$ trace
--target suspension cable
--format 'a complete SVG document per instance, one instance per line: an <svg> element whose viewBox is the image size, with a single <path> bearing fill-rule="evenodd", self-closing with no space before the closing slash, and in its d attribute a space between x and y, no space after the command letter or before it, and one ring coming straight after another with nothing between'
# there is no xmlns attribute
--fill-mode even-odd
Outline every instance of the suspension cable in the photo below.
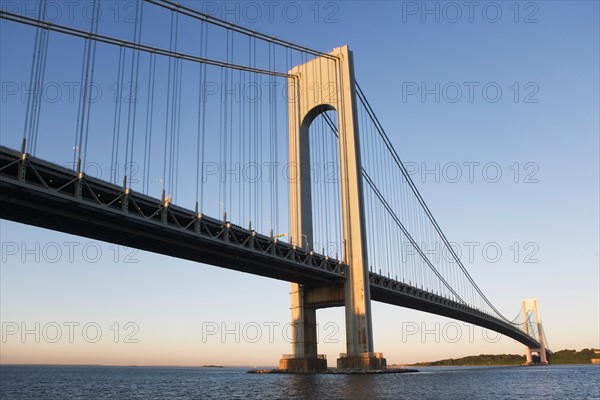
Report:
<svg viewBox="0 0 600 400"><path fill-rule="evenodd" d="M167 0L143 0L166 9L218 26L223 28L261 40L312 55L332 59L336 59L336 57L326 53L306 47L252 30L198 11L175 2Z"/></svg>
<svg viewBox="0 0 600 400"><path fill-rule="evenodd" d="M266 75L271 75L288 78L295 78L294 75L252 67L245 66L192 55L188 54L142 44L138 44L125 40L98 34L91 33L86 31L32 18L22 15L0 10L0 19L3 19L28 25L61 33L83 38L88 38L97 41L117 46L121 46L145 52L154 53L164 56L221 67L252 72L257 74Z"/></svg>
<svg viewBox="0 0 600 400"><path fill-rule="evenodd" d="M371 178L364 168L361 166L362 174L366 181L389 214L394 220L400 229L401 229L420 255L430 268L436 275L460 302L467 304L448 283L422 251L395 213L376 186ZM334 130L334 126L330 118L327 115L326 120L332 130ZM338 136L337 131L333 131L337 138Z"/></svg>
<svg viewBox="0 0 600 400"><path fill-rule="evenodd" d="M472 286L479 294L492 310L505 321L510 322L503 314L498 311L484 294L474 281L454 251L423 199L403 164L397 154L384 130L363 93L357 82L355 82L357 90L358 97L367 110L371 119L376 126L378 132L396 163L401 170L413 192L430 221L459 265L467 279L469 280Z"/></svg>

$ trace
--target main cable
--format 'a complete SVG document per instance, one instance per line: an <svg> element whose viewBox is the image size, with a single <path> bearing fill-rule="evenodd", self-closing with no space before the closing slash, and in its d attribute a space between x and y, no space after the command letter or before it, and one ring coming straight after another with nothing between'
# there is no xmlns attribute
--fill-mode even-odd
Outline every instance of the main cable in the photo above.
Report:
<svg viewBox="0 0 600 400"><path fill-rule="evenodd" d="M87 38L108 44L117 46L121 46L132 49L156 54L173 58L216 66L252 72L264 75L272 75L280 77L295 78L295 76L285 73L240 65L197 56L142 44L135 44L133 42L104 35L91 33L86 31L32 18L22 15L0 10L0 19L7 20L57 32L86 39Z"/></svg>
<svg viewBox="0 0 600 400"><path fill-rule="evenodd" d="M474 281L454 251L423 199L403 164L397 154L379 121L373 111L365 96L357 82L355 81L358 97L368 111L370 117L376 126L377 130L397 164L401 170L422 208L449 250L458 263L464 274L474 288L484 300L491 309L506 322L510 322L503 314L498 311L484 294Z"/></svg>
<svg viewBox="0 0 600 400"><path fill-rule="evenodd" d="M144 1L175 12L224 28L228 30L271 43L319 57L323 57L331 59L336 59L336 57L326 53L303 46L255 31L233 23L223 20L217 18L208 14L203 13L196 10L168 0L144 0Z"/></svg>

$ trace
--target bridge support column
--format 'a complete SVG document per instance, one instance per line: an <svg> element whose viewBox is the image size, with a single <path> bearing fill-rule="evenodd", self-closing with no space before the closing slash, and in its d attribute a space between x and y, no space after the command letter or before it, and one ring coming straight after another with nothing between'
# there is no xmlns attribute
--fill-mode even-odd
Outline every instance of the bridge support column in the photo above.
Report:
<svg viewBox="0 0 600 400"><path fill-rule="evenodd" d="M531 348L526 346L526 364L533 364L532 351L532 349Z"/></svg>
<svg viewBox="0 0 600 400"><path fill-rule="evenodd" d="M548 364L543 328L539 311L539 307L537 299L522 300L522 311L524 322L524 329L525 333L529 334L529 325L528 316L529 312L534 312L536 316L536 322L538 334L538 341L541 347L537 348L526 347L526 364L529 365L534 364L532 353L535 351L539 353L539 364Z"/></svg>
<svg viewBox="0 0 600 400"><path fill-rule="evenodd" d="M292 341L293 353L288 355L284 355L279 363L279 368L286 370L292 373L310 373L323 372L327 370L327 362L325 357L317 355L317 335L316 308L311 307L307 304L305 295L308 288L292 282L291 289L292 333Z"/></svg>
<svg viewBox="0 0 600 400"><path fill-rule="evenodd" d="M292 243L311 251L312 227L309 128L313 120L321 113L332 110L337 111L338 117L341 211L343 239L343 260L348 266L345 283L346 351L337 361L338 368L368 370L385 369L386 362L381 353L374 353L373 346L370 288L365 231L362 182L353 59L347 45L335 49L327 56L321 56L294 68L289 73L293 76L289 81L290 90L296 90L289 104L289 150L290 170L297 172L290 178L290 210ZM312 338L314 315L305 302L304 293L292 284L292 314L295 329L304 332L304 341L293 342L294 358L305 357L313 358L317 356L316 347L312 345Z"/></svg>

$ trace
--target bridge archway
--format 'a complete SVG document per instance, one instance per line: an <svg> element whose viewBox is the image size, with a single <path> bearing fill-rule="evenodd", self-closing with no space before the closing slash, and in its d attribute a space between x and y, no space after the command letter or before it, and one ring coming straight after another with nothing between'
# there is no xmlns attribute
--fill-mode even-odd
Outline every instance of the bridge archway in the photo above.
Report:
<svg viewBox="0 0 600 400"><path fill-rule="evenodd" d="M301 127L300 135L308 135L309 139L311 210L313 231L310 232L312 239L310 244L315 252L340 260L343 253L341 206L339 144L337 130L338 114L334 107L326 105L314 107L305 118Z"/></svg>
<svg viewBox="0 0 600 400"><path fill-rule="evenodd" d="M324 113L329 111L333 111L337 112L336 108L329 104L319 104L314 107L305 115L301 125L301 135L307 134L310 126L315 119Z"/></svg>

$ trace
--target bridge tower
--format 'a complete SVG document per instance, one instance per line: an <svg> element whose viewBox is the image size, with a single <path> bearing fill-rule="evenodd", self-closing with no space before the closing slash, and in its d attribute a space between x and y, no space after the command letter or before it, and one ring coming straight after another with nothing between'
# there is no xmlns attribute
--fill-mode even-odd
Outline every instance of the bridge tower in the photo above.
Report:
<svg viewBox="0 0 600 400"><path fill-rule="evenodd" d="M280 368L299 373L319 372L327 368L326 357L317 355L317 339L316 308L344 305L345 309L347 352L337 360L337 368L371 370L386 368L386 361L380 353L374 353L371 313L371 303L366 244L361 169L354 72L352 53L346 45L335 49L327 56L321 56L290 70L289 131L290 193L290 231L292 244L310 251L313 233L312 224L309 127L314 119L322 113L331 110L337 110L339 138L341 212L344 249L343 261L349 266L345 282L338 285L310 286L291 284L292 335L293 354L284 356L280 362Z"/></svg>
<svg viewBox="0 0 600 400"><path fill-rule="evenodd" d="M541 364L548 364L546 353L546 345L544 341L544 337L543 328L539 311L538 300L536 299L528 299L522 301L522 311L524 322L524 330L526 334L529 334L528 316L529 312L534 312L536 316L536 321L537 325L539 348L526 347L526 364L533 364L532 352L538 352L539 354Z"/></svg>

